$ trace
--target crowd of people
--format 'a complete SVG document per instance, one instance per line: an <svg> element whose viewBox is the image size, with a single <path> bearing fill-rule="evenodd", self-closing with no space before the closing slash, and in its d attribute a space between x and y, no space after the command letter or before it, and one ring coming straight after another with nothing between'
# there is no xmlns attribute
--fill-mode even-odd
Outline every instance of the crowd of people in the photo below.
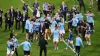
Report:
<svg viewBox="0 0 100 56"><path fill-rule="evenodd" d="M9 30L14 26L14 22L15 22L15 26L16 30L20 30L20 27L22 28L22 31L23 34L26 29L26 40L20 44L18 42L17 38L15 38L16 36L17 35L13 33L13 30L10 34L10 37L8 41L7 42L7 56L13 56L14 53L16 53L16 56L18 56L17 47L21 46L22 45L23 45L24 55L26 55L30 56L31 43L32 45L34 41L32 40L39 41L40 51L40 56L42 56L42 52L44 49L45 56L47 55L47 49L46 45L48 44L47 40L51 40L52 38L50 37L53 37L54 49L54 50L58 50L59 48L58 49L59 40L62 41L64 41L65 38L66 43L69 43L67 44L65 49L68 49L69 44L71 44L72 49L76 51L77 55L77 56L81 55L79 54L80 50L82 44L83 48L84 46L82 41L85 41L86 43L86 45L91 45L91 34L93 34L95 30L94 29L94 19L93 19L95 15L90 11L88 11L86 12L85 4L84 6L83 0L82 0L82 4L81 5L81 0L79 0L80 9L80 11L78 11L78 7L79 7L78 5L74 5L70 10L68 7L65 3L66 2L62 2L61 6L58 9L56 13L54 13L55 9L55 5L50 3L48 3L45 1L43 5L43 14L42 11L40 8L40 4L37 1L37 0L33 3L33 14L32 12L33 16L31 18L28 14L29 7L28 9L28 2L25 2L22 8L23 8L23 12L20 11L18 7L16 11L15 11L12 5L11 8L7 10L8 11L4 14L5 18L5 30L3 31L7 31L8 28ZM3 11L4 10L0 9L0 27L2 27L2 15ZM80 13L81 9L82 5L84 8L85 15L86 17L86 21L84 18L81 12ZM64 36L66 32L65 30L68 30L65 27L68 22L68 29L69 35L66 39L66 36ZM74 44L73 40L75 37L73 35L77 36L76 37L76 43ZM22 23L22 27L20 25L21 21ZM68 20L67 22L67 18L68 16ZM92 4L91 5L92 7Z"/></svg>

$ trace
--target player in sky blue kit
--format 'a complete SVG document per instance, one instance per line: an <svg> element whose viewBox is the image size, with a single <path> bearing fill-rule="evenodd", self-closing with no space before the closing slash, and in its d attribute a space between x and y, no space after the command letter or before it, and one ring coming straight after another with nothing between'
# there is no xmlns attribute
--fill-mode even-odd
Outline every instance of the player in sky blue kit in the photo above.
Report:
<svg viewBox="0 0 100 56"><path fill-rule="evenodd" d="M19 46L23 45L24 55L25 56L30 56L31 45L30 42L29 43L27 38L26 41L25 41L20 44L19 45Z"/></svg>
<svg viewBox="0 0 100 56"><path fill-rule="evenodd" d="M10 37L7 42L7 56L13 56L14 52L14 45L12 40L11 39Z"/></svg>
<svg viewBox="0 0 100 56"><path fill-rule="evenodd" d="M53 32L53 38L54 46L54 50L58 50L58 44L60 36L59 33L60 35L58 27L56 24L55 29Z"/></svg>
<svg viewBox="0 0 100 56"><path fill-rule="evenodd" d="M56 15L54 17L57 23L60 22L60 17L58 16L60 16L57 12Z"/></svg>
<svg viewBox="0 0 100 56"><path fill-rule="evenodd" d="M17 49L18 45L18 41L15 34L14 36L13 34L13 38L11 39L13 42L16 55L17 56L18 56L18 52Z"/></svg>
<svg viewBox="0 0 100 56"><path fill-rule="evenodd" d="M75 49L77 54L77 56L80 56L80 53L79 55L81 47L81 46L84 47L82 40L80 37L80 35L76 37Z"/></svg>
<svg viewBox="0 0 100 56"><path fill-rule="evenodd" d="M78 24L78 19L74 13L73 16L72 20L68 21L71 22L72 22L72 28L76 29L75 30L75 33L78 34L77 28Z"/></svg>
<svg viewBox="0 0 100 56"><path fill-rule="evenodd" d="M53 17L51 21L50 20L51 26L50 25L51 32L52 34L55 29L55 26L57 23Z"/></svg>
<svg viewBox="0 0 100 56"><path fill-rule="evenodd" d="M34 39L36 39L37 41L39 32L40 23L38 19L37 18L35 23L34 21Z"/></svg>
<svg viewBox="0 0 100 56"><path fill-rule="evenodd" d="M32 42L33 44L33 29L34 25L33 27L33 21L31 19L29 26L29 37L28 38L29 42Z"/></svg>
<svg viewBox="0 0 100 56"><path fill-rule="evenodd" d="M63 18L61 18L59 23L58 24L60 31L60 41L62 41L64 37L65 31L64 27L64 23Z"/></svg>
<svg viewBox="0 0 100 56"><path fill-rule="evenodd" d="M30 21L29 17L26 21L25 25L26 33L26 38L30 37L28 36L29 30L29 28Z"/></svg>
<svg viewBox="0 0 100 56"><path fill-rule="evenodd" d="M82 13L77 12L76 16L78 19L80 24L81 21L82 23L83 17Z"/></svg>
<svg viewBox="0 0 100 56"><path fill-rule="evenodd" d="M89 30L94 31L94 21L93 17L96 16L90 11L88 11L86 15L87 21L91 28L91 29Z"/></svg>

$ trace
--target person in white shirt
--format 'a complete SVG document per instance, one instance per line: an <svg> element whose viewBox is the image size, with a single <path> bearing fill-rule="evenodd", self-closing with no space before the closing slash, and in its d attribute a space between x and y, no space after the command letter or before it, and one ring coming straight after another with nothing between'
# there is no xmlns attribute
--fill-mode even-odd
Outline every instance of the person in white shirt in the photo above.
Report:
<svg viewBox="0 0 100 56"><path fill-rule="evenodd" d="M34 11L33 14L37 19L41 17L42 12L41 11L39 6L37 9L37 10Z"/></svg>

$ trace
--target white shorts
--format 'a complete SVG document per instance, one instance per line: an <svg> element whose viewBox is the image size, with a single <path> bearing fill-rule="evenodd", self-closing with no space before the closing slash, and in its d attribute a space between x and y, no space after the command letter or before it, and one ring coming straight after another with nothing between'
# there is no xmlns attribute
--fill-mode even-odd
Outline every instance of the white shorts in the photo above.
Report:
<svg viewBox="0 0 100 56"><path fill-rule="evenodd" d="M51 33L53 33L54 29L51 29Z"/></svg>
<svg viewBox="0 0 100 56"><path fill-rule="evenodd" d="M55 38L54 37L53 42L59 42L59 38Z"/></svg>
<svg viewBox="0 0 100 56"><path fill-rule="evenodd" d="M73 44L73 40L68 40L68 43Z"/></svg>
<svg viewBox="0 0 100 56"><path fill-rule="evenodd" d="M65 34L65 30L60 30L60 34Z"/></svg>
<svg viewBox="0 0 100 56"><path fill-rule="evenodd" d="M7 50L7 55L9 55L10 54L10 50L8 48ZM14 51L11 51L11 56L12 55L14 54Z"/></svg>

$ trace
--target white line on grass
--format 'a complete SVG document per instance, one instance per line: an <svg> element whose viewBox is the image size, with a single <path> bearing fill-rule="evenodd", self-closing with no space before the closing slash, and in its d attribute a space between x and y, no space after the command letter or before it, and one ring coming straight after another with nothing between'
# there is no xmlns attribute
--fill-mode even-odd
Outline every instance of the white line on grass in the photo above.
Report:
<svg viewBox="0 0 100 56"><path fill-rule="evenodd" d="M63 42L67 45L68 45L68 47L72 50L70 51L72 51L77 55L76 51L73 49L72 49L70 45L67 44L69 43L66 43L63 39Z"/></svg>
<svg viewBox="0 0 100 56"><path fill-rule="evenodd" d="M29 8L31 12L33 12L32 8L28 6L28 8ZM23 3L26 3L22 0L20 1Z"/></svg>

